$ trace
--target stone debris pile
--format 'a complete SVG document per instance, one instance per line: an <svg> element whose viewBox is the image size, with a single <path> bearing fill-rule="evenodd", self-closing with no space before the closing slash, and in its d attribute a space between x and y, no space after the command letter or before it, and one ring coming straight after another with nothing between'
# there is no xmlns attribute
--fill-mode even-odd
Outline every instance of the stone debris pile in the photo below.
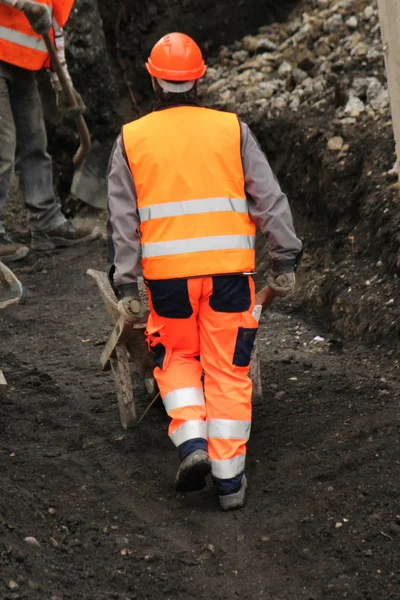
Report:
<svg viewBox="0 0 400 600"><path fill-rule="evenodd" d="M349 125L359 120L378 119L389 114L389 97L384 66L384 60L377 5L367 0L312 0L308 12L296 13L288 23L261 27L258 35L248 35L231 46L221 48L218 61L209 68L204 81L205 98L218 108L236 111L243 117L251 121L260 116L271 118L279 117L285 113L306 110L324 114L328 109L334 111L333 117Z"/></svg>

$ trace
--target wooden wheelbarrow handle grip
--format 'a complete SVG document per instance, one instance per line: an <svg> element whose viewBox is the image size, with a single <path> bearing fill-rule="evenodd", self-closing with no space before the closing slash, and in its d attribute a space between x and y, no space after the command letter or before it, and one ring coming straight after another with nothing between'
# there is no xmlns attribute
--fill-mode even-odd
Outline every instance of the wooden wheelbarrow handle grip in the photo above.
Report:
<svg viewBox="0 0 400 600"><path fill-rule="evenodd" d="M78 106L76 98L72 88L66 76L57 54L57 52L51 39L49 33L43 35L44 40L51 60L52 65L58 77L69 106L74 107ZM80 115L75 119L74 119L80 140L80 146L73 159L74 166L79 166L90 151L91 147L91 138L84 116Z"/></svg>
<svg viewBox="0 0 400 600"><path fill-rule="evenodd" d="M274 293L269 286L266 286L257 293L255 303L262 306L262 312L263 312L268 309L276 297Z"/></svg>

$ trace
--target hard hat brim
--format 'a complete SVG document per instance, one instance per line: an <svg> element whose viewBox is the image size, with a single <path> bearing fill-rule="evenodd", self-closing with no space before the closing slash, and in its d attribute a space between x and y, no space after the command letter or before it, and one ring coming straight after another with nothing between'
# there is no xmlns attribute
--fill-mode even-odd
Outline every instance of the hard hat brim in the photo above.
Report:
<svg viewBox="0 0 400 600"><path fill-rule="evenodd" d="M157 68L152 62L150 57L146 65L147 71L153 76L160 79L172 81L190 81L199 79L203 77L207 69L207 68L203 60L202 63L197 69L189 71L180 71L164 69Z"/></svg>

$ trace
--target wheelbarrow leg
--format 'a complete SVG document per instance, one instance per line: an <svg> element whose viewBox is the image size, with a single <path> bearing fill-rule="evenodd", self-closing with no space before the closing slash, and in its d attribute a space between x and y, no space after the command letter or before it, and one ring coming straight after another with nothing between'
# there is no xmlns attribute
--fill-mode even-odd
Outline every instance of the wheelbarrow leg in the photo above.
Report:
<svg viewBox="0 0 400 600"><path fill-rule="evenodd" d="M120 415L121 424L124 429L132 428L136 423L137 419L133 391L129 362L129 356L125 345L120 344L115 348L115 356L110 359L111 368L113 373L116 389Z"/></svg>

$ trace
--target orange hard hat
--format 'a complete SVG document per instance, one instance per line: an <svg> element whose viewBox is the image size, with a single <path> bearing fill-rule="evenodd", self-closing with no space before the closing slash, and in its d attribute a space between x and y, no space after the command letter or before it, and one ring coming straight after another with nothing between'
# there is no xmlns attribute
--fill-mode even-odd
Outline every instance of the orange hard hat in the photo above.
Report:
<svg viewBox="0 0 400 600"><path fill-rule="evenodd" d="M206 73L206 66L200 49L196 42L187 35L180 33L170 33L161 38L155 45L152 50L146 66L149 73L156 78L164 80L175 81L190 81L199 79Z"/></svg>

